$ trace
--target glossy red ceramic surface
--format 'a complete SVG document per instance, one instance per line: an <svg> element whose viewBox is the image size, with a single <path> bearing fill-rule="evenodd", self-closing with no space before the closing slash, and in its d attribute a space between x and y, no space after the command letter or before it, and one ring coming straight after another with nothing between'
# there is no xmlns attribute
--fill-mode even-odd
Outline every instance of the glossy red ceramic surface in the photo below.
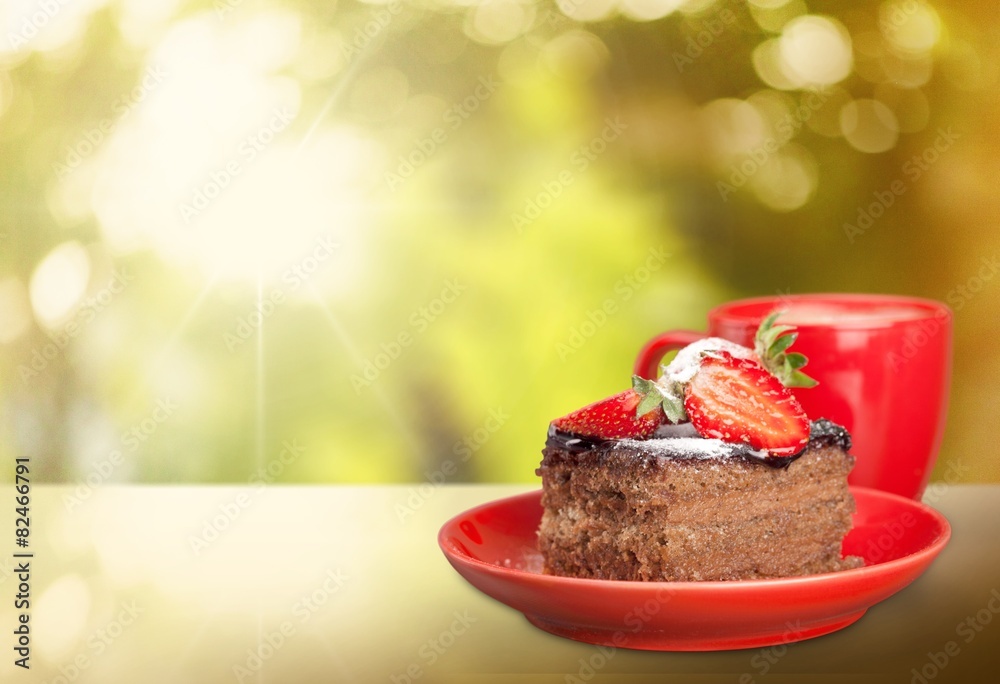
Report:
<svg viewBox="0 0 1000 684"><path fill-rule="evenodd" d="M541 517L540 491L503 499L474 508L446 522L437 539L449 562L471 584L489 596L524 613L528 620L545 631L582 642L633 649L695 651L753 648L803 640L839 630L858 620L870 607L903 589L917 578L946 545L951 531L945 518L928 506L902 497L865 488L851 488L857 503L853 529L844 541L844 554L863 556L867 567L842 572L781 579L723 582L635 582L573 579L542 574L536 534Z"/></svg>
<svg viewBox="0 0 1000 684"><path fill-rule="evenodd" d="M709 312L708 335L722 337L750 347L759 321L777 307L787 308L821 306L844 313L829 320L794 322L800 335L793 348L810 358L805 371L821 383L815 388L794 390L810 419L825 417L846 427L852 433L856 465L849 479L851 484L875 488L919 499L936 460L943 433L950 385L952 348L952 313L945 304L917 298L862 294L812 294L742 300L725 304ZM655 337L639 352L634 371L644 377L654 377L663 354L706 336L694 331L671 331ZM879 318L879 311L890 312Z"/></svg>

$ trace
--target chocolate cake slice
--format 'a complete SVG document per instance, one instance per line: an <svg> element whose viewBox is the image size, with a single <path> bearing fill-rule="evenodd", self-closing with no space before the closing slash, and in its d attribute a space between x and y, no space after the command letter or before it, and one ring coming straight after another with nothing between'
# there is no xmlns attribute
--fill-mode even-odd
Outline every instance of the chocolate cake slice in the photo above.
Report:
<svg viewBox="0 0 1000 684"><path fill-rule="evenodd" d="M538 472L542 479L544 512L539 532L539 545L549 574L596 579L655 581L738 580L796 576L860 567L864 562L858 557L841 558L842 537L850 530L854 502L845 479L853 466L847 430L823 419L811 422L807 447L793 457L777 458L753 450L750 446L704 438L673 425L673 434L646 439L588 439L551 427Z"/></svg>

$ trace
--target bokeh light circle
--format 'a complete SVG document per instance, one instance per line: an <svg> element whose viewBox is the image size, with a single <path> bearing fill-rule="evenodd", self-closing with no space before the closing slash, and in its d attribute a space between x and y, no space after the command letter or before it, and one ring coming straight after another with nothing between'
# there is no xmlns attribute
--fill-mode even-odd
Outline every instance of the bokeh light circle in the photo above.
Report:
<svg viewBox="0 0 1000 684"><path fill-rule="evenodd" d="M29 290L32 307L38 320L48 326L55 326L71 313L72 309L82 298L88 285L90 273L90 261L86 250L77 240L60 244L47 254L35 269L31 277Z"/></svg>
<svg viewBox="0 0 1000 684"><path fill-rule="evenodd" d="M894 113L882 102L870 99L858 99L844 105L840 114L841 128L844 136L851 146L864 153L878 153L886 151L895 146L899 133L899 123Z"/></svg>
<svg viewBox="0 0 1000 684"><path fill-rule="evenodd" d="M841 23L827 16L807 15L793 20L786 25L780 38L778 47L782 68L788 78L800 87L810 85L818 86L834 84L846 78L851 72L853 61L850 35Z"/></svg>

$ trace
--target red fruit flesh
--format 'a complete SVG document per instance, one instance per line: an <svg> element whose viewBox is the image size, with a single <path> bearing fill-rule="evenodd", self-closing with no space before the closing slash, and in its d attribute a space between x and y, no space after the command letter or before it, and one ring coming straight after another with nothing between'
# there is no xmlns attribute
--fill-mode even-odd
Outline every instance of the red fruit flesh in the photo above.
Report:
<svg viewBox="0 0 1000 684"><path fill-rule="evenodd" d="M684 405L694 427L704 437L715 438L732 443L746 443L756 450L764 450L774 456L792 456L805 448L809 438L809 421L793 394L762 366L754 360L736 358L723 351L716 355L704 357L698 370L686 389Z"/></svg>
<svg viewBox="0 0 1000 684"><path fill-rule="evenodd" d="M558 429L582 436L607 439L620 439L624 438L643 439L650 437L661 423L665 421L663 410L659 407L640 417L636 416L637 407L642 398L631 389L594 403L551 422Z"/></svg>

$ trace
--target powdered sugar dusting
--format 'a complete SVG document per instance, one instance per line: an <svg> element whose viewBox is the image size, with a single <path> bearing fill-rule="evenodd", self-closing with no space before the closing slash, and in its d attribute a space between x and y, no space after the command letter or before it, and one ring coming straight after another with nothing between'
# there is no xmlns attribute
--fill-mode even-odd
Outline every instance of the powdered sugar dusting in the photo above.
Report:
<svg viewBox="0 0 1000 684"><path fill-rule="evenodd" d="M756 358L752 350L724 339L716 337L710 337L695 342L681 349L674 358L665 368L661 380L671 383L687 383L693 378L699 367L703 354L718 351L725 351L737 358Z"/></svg>
<svg viewBox="0 0 1000 684"><path fill-rule="evenodd" d="M640 440L619 440L618 444L630 448L644 451L660 458L724 459L747 453L749 450L746 446L727 443L717 439L694 437L677 437L671 438Z"/></svg>
<svg viewBox="0 0 1000 684"><path fill-rule="evenodd" d="M656 438L678 438L682 437L699 438L700 436L692 423L688 422L683 422L677 424L665 423L657 427L653 435Z"/></svg>

